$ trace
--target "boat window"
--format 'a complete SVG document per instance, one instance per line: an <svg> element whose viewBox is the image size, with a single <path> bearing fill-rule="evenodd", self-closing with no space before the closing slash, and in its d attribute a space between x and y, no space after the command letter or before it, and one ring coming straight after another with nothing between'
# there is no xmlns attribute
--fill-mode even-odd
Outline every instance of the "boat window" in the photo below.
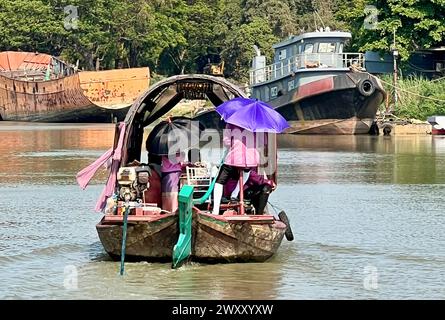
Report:
<svg viewBox="0 0 445 320"><path fill-rule="evenodd" d="M279 55L279 60L287 59L286 58L286 49L282 49L284 50L280 50Z"/></svg>
<svg viewBox="0 0 445 320"><path fill-rule="evenodd" d="M318 52L323 53L331 53L335 52L335 43L319 43Z"/></svg>
<svg viewBox="0 0 445 320"><path fill-rule="evenodd" d="M340 43L339 48L339 53L343 53L344 44L342 43Z"/></svg>
<svg viewBox="0 0 445 320"><path fill-rule="evenodd" d="M313 51L313 44L311 43L307 43L304 48L304 53L312 53Z"/></svg>
<svg viewBox="0 0 445 320"><path fill-rule="evenodd" d="M294 80L292 80L288 82L288 91L290 91L294 89Z"/></svg>
<svg viewBox="0 0 445 320"><path fill-rule="evenodd" d="M271 97L276 97L278 93L278 91L277 87L272 87L271 90Z"/></svg>

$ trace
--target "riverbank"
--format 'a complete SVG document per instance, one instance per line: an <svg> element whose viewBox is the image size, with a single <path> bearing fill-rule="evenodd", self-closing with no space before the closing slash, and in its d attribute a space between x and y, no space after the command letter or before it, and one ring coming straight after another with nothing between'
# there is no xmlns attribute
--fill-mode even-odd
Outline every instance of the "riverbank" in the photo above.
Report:
<svg viewBox="0 0 445 320"><path fill-rule="evenodd" d="M407 119L416 119L420 121L425 121L429 116L445 114L445 77L429 80L424 78L410 77L402 77L398 79L396 88L397 94L397 102L394 104L394 90L393 79L391 75L385 75L380 77L388 96L388 100L380 106L379 111L382 113L390 112L398 118Z"/></svg>

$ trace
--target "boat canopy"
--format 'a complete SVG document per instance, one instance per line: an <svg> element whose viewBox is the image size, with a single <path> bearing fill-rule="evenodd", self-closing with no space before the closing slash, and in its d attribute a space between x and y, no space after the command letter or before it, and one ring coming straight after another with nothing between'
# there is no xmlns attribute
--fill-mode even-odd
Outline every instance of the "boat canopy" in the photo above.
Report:
<svg viewBox="0 0 445 320"><path fill-rule="evenodd" d="M166 114L176 106L182 99L197 100L208 99L216 107L226 101L236 97L246 97L246 94L238 87L224 78L201 74L193 74L189 75L181 75L168 78L159 82L154 85L137 99L128 112L125 121L127 126L124 146L122 163L126 163L128 159L140 159L141 147L143 138L144 128Z"/></svg>

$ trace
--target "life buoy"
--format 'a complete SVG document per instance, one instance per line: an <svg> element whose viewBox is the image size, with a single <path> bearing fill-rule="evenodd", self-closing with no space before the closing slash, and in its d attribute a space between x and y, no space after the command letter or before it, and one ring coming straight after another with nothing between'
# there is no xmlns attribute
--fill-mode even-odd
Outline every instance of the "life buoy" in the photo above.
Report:
<svg viewBox="0 0 445 320"><path fill-rule="evenodd" d="M360 93L364 96L371 96L375 91L375 87L373 83L368 79L364 79L359 82L358 86L357 86Z"/></svg>

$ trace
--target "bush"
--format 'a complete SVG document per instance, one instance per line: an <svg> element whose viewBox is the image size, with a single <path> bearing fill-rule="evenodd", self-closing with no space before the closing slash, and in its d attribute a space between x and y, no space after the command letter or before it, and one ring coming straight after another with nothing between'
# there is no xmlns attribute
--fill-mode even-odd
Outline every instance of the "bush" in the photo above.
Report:
<svg viewBox="0 0 445 320"><path fill-rule="evenodd" d="M441 78L432 81L424 78L412 77L407 77L405 78L399 78L397 87L401 89L398 92L398 102L394 110L394 115L403 118L416 119L424 121L430 116L435 115L445 115L445 78ZM390 104L394 104L393 97L394 88L392 87L393 79L390 75L381 76L385 89L390 97ZM437 99L443 101L437 101L432 99Z"/></svg>

